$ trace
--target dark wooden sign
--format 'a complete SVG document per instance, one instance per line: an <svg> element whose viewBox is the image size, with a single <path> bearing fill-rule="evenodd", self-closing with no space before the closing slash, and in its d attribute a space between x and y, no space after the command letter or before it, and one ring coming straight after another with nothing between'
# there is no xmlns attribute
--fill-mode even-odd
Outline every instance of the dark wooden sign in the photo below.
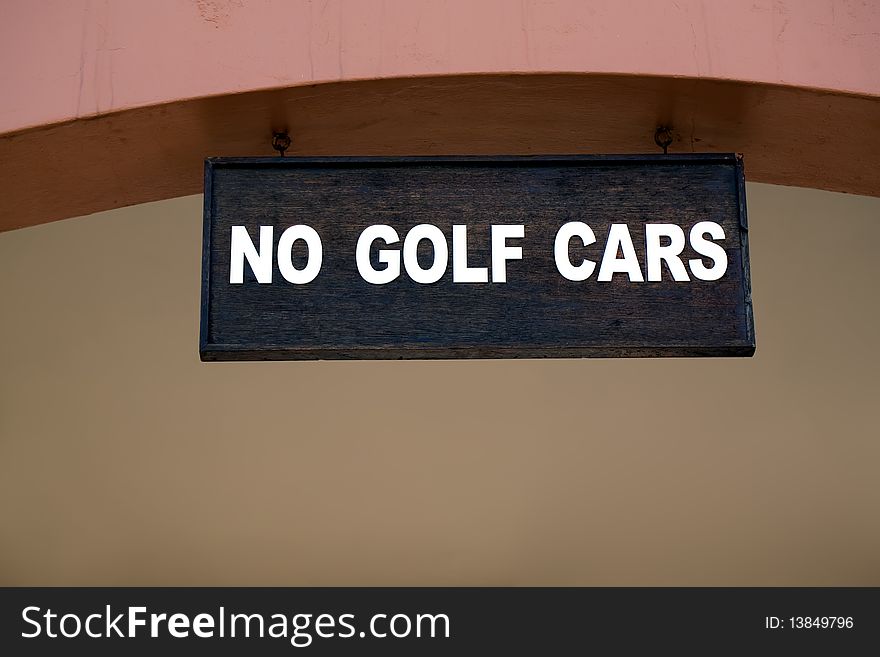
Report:
<svg viewBox="0 0 880 657"><path fill-rule="evenodd" d="M206 160L202 306L200 352L202 360L253 360L702 356L751 356L755 349L750 290L744 177L741 159L733 154L690 155L343 158L219 158Z"/></svg>

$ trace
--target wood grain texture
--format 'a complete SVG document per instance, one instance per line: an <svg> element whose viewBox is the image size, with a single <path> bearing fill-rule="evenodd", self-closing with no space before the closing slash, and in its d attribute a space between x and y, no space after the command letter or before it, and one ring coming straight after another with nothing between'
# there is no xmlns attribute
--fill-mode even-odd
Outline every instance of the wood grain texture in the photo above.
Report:
<svg viewBox="0 0 880 657"><path fill-rule="evenodd" d="M731 154L705 155L351 158L255 158L207 160L206 171L202 317L200 349L202 360L243 360L711 356L750 356L755 349L748 268L747 228L742 160ZM645 223L676 223L685 230L706 219L724 227L728 269L719 281L675 282L666 268L660 282L631 282L626 274L616 274L610 282L567 280L557 272L553 254L554 238L561 224L582 220L595 230L596 244L571 250L598 263L611 223L627 223L645 273ZM437 284L416 284L405 273L387 285L367 284L356 270L355 249L360 232L371 224L391 224L403 239L410 228L426 222L440 227L450 245L450 264ZM304 223L317 230L323 242L323 266L315 281L301 286L286 282L275 267L272 284L259 284L246 264L244 284L229 284L231 225L245 225L256 242L259 225L275 225L275 246L284 227ZM508 262L507 283L452 283L452 225L468 225L468 261L471 266L489 266L491 224L524 224L525 237L510 244L523 246L523 259ZM418 254L424 267L430 262L431 246L424 240ZM700 257L688 246L681 259ZM375 247L371 256L378 269Z"/></svg>

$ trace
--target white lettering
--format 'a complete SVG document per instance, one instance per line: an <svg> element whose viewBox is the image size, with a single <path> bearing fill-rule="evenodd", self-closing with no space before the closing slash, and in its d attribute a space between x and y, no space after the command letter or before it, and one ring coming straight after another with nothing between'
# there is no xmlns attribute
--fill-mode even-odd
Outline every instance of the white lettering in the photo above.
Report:
<svg viewBox="0 0 880 657"><path fill-rule="evenodd" d="M244 261L247 260L259 284L270 284L272 280L272 260L273 226L260 226L260 244L258 252L252 241L245 226L231 226L230 284L242 284L244 279Z"/></svg>
<svg viewBox="0 0 880 657"><path fill-rule="evenodd" d="M467 239L467 225L453 225L453 282L458 283L484 283L488 282L488 269L484 267L468 267Z"/></svg>
<svg viewBox="0 0 880 657"><path fill-rule="evenodd" d="M585 258L580 265L575 266L570 262L569 251L570 242L573 237L579 237L585 247L596 242L594 231L586 224L582 222L570 222L563 225L557 233L554 246L554 254L557 270L562 276L571 281L583 281L590 278L597 264Z"/></svg>
<svg viewBox="0 0 880 657"><path fill-rule="evenodd" d="M134 638L137 632L136 628L139 626L146 625L146 619L138 619L138 613L146 613L146 608L141 606L137 607L129 607L129 613L128 634L129 638Z"/></svg>
<svg viewBox="0 0 880 657"><path fill-rule="evenodd" d="M305 284L314 280L320 271L322 263L322 245L320 237L314 229L306 225L295 225L286 229L279 238L278 249L278 265L280 273L288 282L296 284ZM296 239L305 241L308 251L308 258L306 266L301 270L295 268L292 261L293 257L292 250Z"/></svg>
<svg viewBox="0 0 880 657"><path fill-rule="evenodd" d="M399 237L395 229L387 225L372 225L365 229L359 237L356 248L356 264L361 277L368 283L379 285L388 283L396 279L400 273L400 254L399 249L379 249L378 260L386 265L385 269L377 270L372 267L370 260L370 249L374 241L383 240L386 244L393 244L399 242Z"/></svg>
<svg viewBox="0 0 880 657"><path fill-rule="evenodd" d="M662 267L661 263L665 260L675 281L686 281L690 280L684 265L679 256L685 247L685 236L683 230L677 224L645 224L648 281L662 281ZM661 245L661 237L667 237L671 242L667 245Z"/></svg>
<svg viewBox="0 0 880 657"><path fill-rule="evenodd" d="M38 636L41 632L41 625L36 621L28 617L28 614L32 611L40 612L40 607L30 606L22 609L22 619L36 628L36 631L29 634L24 632L20 635L24 638L33 638Z"/></svg>
<svg viewBox="0 0 880 657"><path fill-rule="evenodd" d="M693 249L700 255L711 258L714 262L712 267L705 267L701 259L690 259L688 264L693 275L699 280L712 281L720 279L726 272L728 264L727 255L723 247L704 238L705 233L716 239L724 239L725 235L722 227L716 222L704 221L694 225L690 232L690 242Z"/></svg>
<svg viewBox="0 0 880 657"><path fill-rule="evenodd" d="M507 246L506 239L524 238L524 225L491 225L491 250L492 282L507 283L507 277L506 264L508 260L522 260L522 246Z"/></svg>
<svg viewBox="0 0 880 657"><path fill-rule="evenodd" d="M614 273L628 273L630 281L643 282L644 280L628 228L626 224L612 224L609 233L598 276L598 281L611 281ZM618 249L623 250L623 258L617 258Z"/></svg>
<svg viewBox="0 0 880 657"><path fill-rule="evenodd" d="M430 224L420 224L412 228L406 236L403 247L403 262L408 275L413 281L423 284L430 284L439 281L445 273L448 263L448 247L445 237L439 228ZM433 247L433 264L427 269L422 269L418 261L418 245L423 240L429 240Z"/></svg>

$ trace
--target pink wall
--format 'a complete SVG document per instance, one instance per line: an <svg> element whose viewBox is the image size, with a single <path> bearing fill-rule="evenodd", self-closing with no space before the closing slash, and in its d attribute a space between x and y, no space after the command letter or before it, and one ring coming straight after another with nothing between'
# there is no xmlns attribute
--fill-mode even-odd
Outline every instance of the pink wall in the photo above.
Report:
<svg viewBox="0 0 880 657"><path fill-rule="evenodd" d="M676 138L671 150L743 152L750 180L880 196L880 1L837 0L35 0L0 0L0 231L201 191L203 158L210 155L270 155L271 131L286 128L295 136L290 155L645 152L655 149L652 136L657 124L672 125Z"/></svg>
<svg viewBox="0 0 880 657"><path fill-rule="evenodd" d="M4 0L0 25L0 90L0 133L137 107L206 96L331 81L442 74L534 72L616 73L717 78L817 88L880 97L880 2L847 0L522 0L193 0Z"/></svg>

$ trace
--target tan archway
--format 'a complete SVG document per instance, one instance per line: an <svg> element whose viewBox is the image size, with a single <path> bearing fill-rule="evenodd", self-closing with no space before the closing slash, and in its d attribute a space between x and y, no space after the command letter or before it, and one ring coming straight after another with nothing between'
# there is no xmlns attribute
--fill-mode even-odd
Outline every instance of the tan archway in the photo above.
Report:
<svg viewBox="0 0 880 657"><path fill-rule="evenodd" d="M512 4L503 0L387 0L382 3L295 0L248 3L221 0L166 3L104 3L76 0L46 8L41 2L12 4L0 28L0 56L9 64L0 74L4 98L0 119L0 231L199 191L204 156L269 154L270 131L287 127L295 136L291 154L366 154L628 152L654 151L652 132L658 123L672 123L678 138L671 150L738 151L744 153L750 180L880 195L880 7L872 3L769 1L716 3L682 0L645 3L637 11L617 0L530 0Z"/></svg>

